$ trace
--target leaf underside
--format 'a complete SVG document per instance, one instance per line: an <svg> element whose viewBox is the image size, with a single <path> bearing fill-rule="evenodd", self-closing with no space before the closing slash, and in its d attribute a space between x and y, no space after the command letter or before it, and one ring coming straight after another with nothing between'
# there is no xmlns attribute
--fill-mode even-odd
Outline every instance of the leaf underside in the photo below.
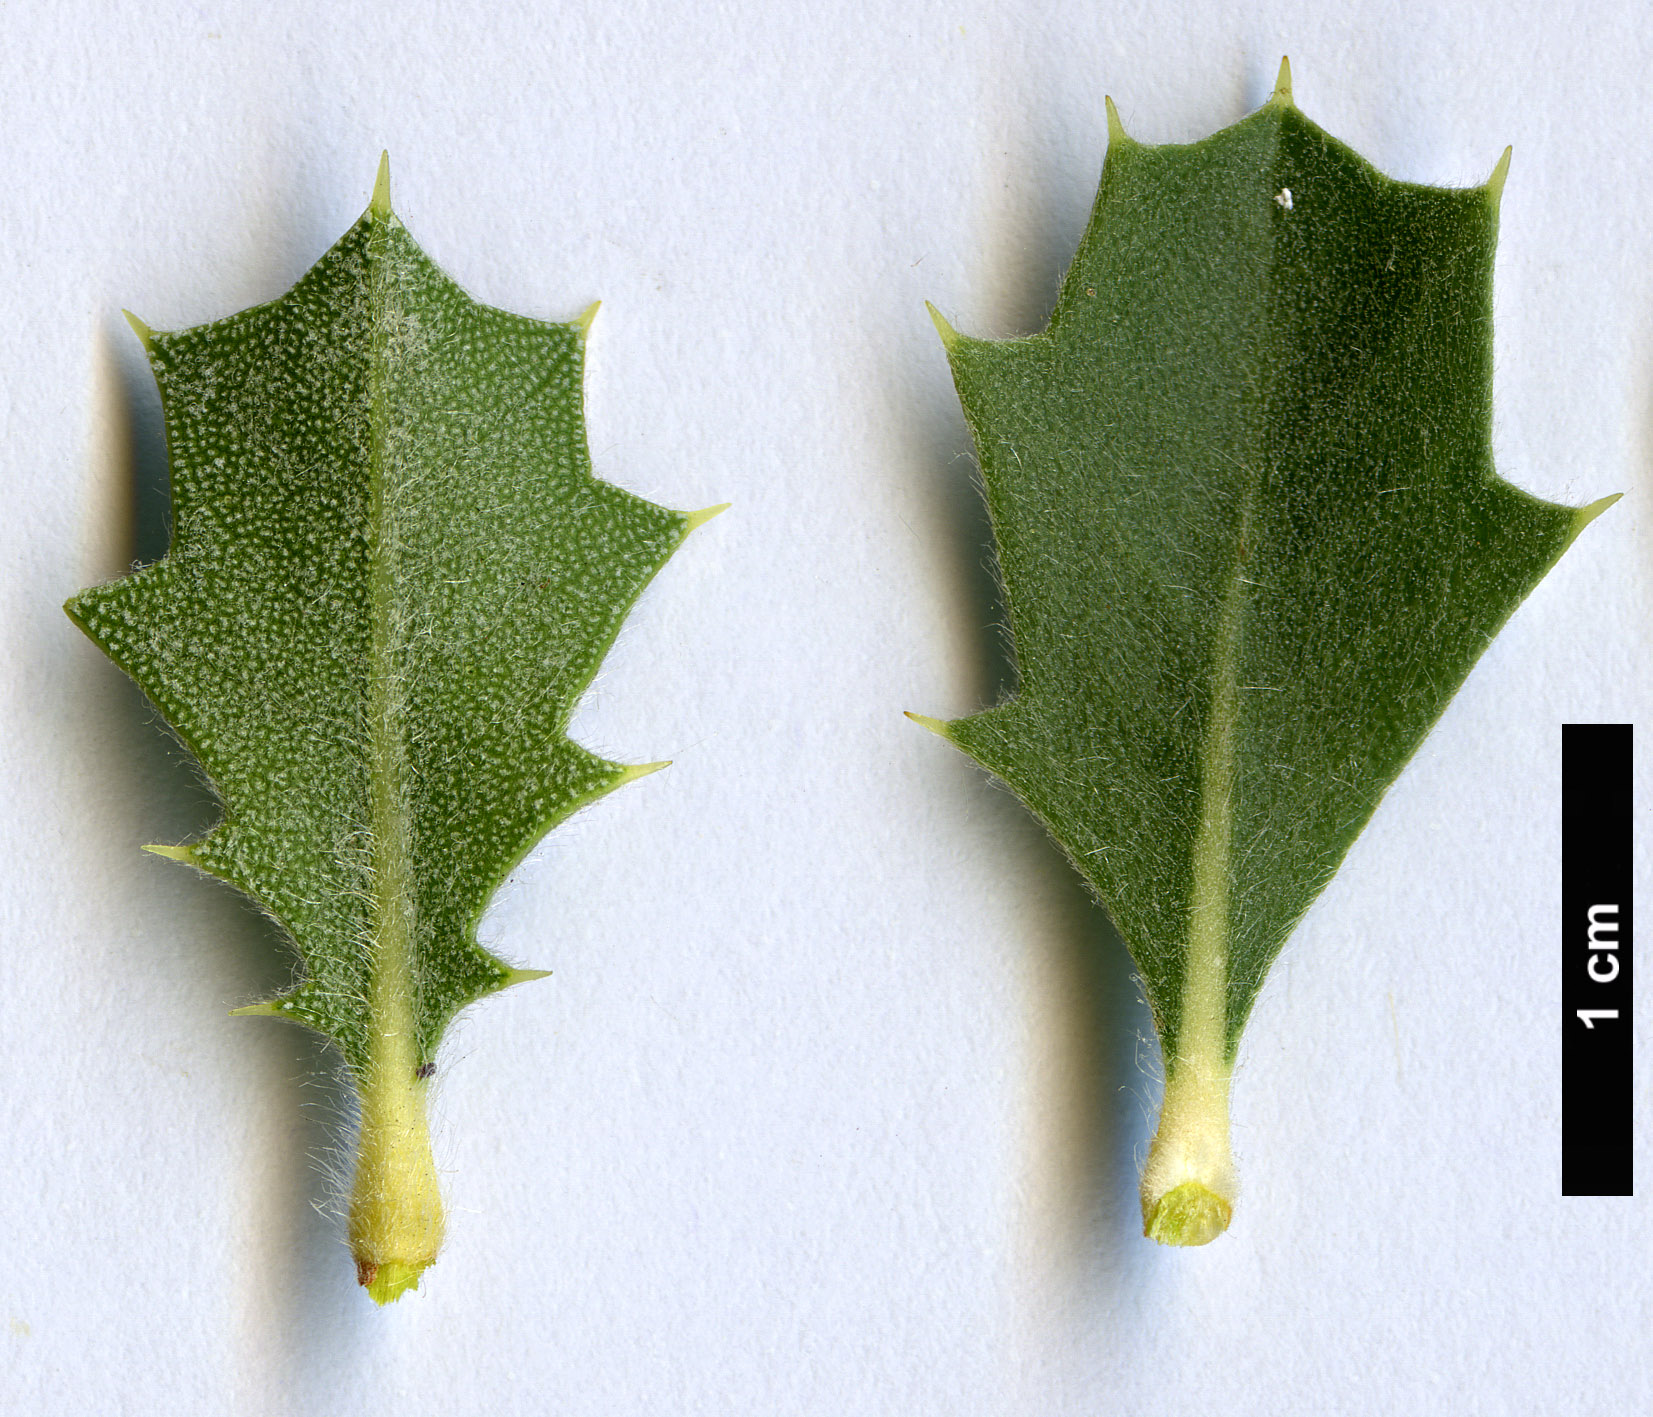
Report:
<svg viewBox="0 0 1653 1417"><path fill-rule="evenodd" d="M491 893L537 839L561 818L637 774L571 743L565 726L632 602L688 532L690 521L592 477L580 409L585 326L544 323L477 304L435 267L378 195L366 214L283 298L216 323L145 338L165 409L175 532L165 560L72 599L68 613L146 692L202 764L225 806L221 825L177 854L252 896L288 931L303 961L303 979L268 1008L329 1035L360 1075L369 1062L376 969L398 951L422 1065L459 1008L511 981L512 971L476 942L475 925Z"/></svg>
<svg viewBox="0 0 1653 1417"><path fill-rule="evenodd" d="M1452 191L1391 181L1303 116L1284 89L1259 112L1199 144L1152 147L1129 140L1115 121L1094 211L1045 333L998 343L942 334L983 474L1018 667L1018 689L1006 703L945 726L948 737L1007 783L1044 822L1109 910L1140 968L1169 1063L1177 1057L1194 956L1208 954L1221 984L1211 1009L1229 1060L1268 966L1493 635L1593 514L1541 502L1496 477L1491 461L1491 283L1499 185Z"/></svg>

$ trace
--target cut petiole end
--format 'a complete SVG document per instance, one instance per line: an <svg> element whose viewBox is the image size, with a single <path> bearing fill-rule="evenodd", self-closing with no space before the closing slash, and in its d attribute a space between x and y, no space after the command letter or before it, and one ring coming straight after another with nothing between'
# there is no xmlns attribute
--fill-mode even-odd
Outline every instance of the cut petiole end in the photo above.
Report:
<svg viewBox="0 0 1653 1417"><path fill-rule="evenodd" d="M420 1277L429 1264L416 1265L395 1261L375 1265L370 1261L357 1259L358 1281L377 1305L382 1307L395 1301L410 1290L417 1289Z"/></svg>
<svg viewBox="0 0 1653 1417"><path fill-rule="evenodd" d="M1141 1202L1145 1236L1162 1244L1188 1246L1207 1244L1228 1228L1238 1184L1230 1146L1229 1101L1230 1068L1222 1061L1210 1062L1201 1050L1174 1063L1167 1081L1158 1127L1141 1180Z"/></svg>
<svg viewBox="0 0 1653 1417"><path fill-rule="evenodd" d="M417 1285L420 1276L437 1258L444 1232L444 1215L426 1118L426 1077L423 1069L415 1070L405 1034L389 1036L381 1058L368 1068L362 1092L362 1118L350 1211L350 1240L358 1281L379 1305L387 1304Z"/></svg>
<svg viewBox="0 0 1653 1417"><path fill-rule="evenodd" d="M1145 1218L1145 1236L1162 1244L1180 1246L1197 1246L1207 1244L1228 1228L1232 1214L1232 1205L1197 1181L1187 1181L1159 1198Z"/></svg>

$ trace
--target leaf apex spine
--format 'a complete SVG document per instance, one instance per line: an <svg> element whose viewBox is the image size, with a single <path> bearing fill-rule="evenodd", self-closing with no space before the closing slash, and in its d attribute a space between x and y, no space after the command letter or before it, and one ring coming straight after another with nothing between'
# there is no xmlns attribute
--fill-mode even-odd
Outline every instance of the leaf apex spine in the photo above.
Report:
<svg viewBox="0 0 1653 1417"><path fill-rule="evenodd" d="M590 330L602 303L600 300L595 300L578 316L571 323L573 327L577 329L582 340L589 338Z"/></svg>
<svg viewBox="0 0 1653 1417"><path fill-rule="evenodd" d="M278 1001L267 1001L236 1008L230 1011L230 1016L268 1016L275 1017L280 1015Z"/></svg>
<svg viewBox="0 0 1653 1417"><path fill-rule="evenodd" d="M189 846L173 846L161 844L145 844L141 848L144 852L197 867L199 864Z"/></svg>
<svg viewBox="0 0 1653 1417"><path fill-rule="evenodd" d="M1613 493L1574 511L1572 531L1568 541L1569 545L1596 519L1622 498L1623 493Z"/></svg>
<svg viewBox="0 0 1653 1417"><path fill-rule="evenodd" d="M154 347L154 332L146 322L129 310L123 309L122 313L130 326L142 343L147 354L152 354Z"/></svg>
<svg viewBox="0 0 1653 1417"><path fill-rule="evenodd" d="M504 989L519 984L530 982L552 976L552 971L548 970L522 969L508 969L503 982L497 987Z"/></svg>
<svg viewBox="0 0 1653 1417"><path fill-rule="evenodd" d="M369 214L376 220L388 217L392 212L390 185L390 174L388 148L381 152L380 159L369 205Z"/></svg>
<svg viewBox="0 0 1653 1417"><path fill-rule="evenodd" d="M925 301L926 307L947 353L951 356L962 342L962 338L941 313L931 302Z"/></svg>
<svg viewBox="0 0 1653 1417"><path fill-rule="evenodd" d="M1133 144L1135 140L1131 138L1124 127L1116 105L1111 96L1105 96L1105 103L1108 132L1108 144L1110 149L1117 145Z"/></svg>
<svg viewBox="0 0 1653 1417"><path fill-rule="evenodd" d="M1512 146L1506 146L1489 177L1483 186L1494 208L1499 206L1507 177L1513 150Z"/></svg>
<svg viewBox="0 0 1653 1417"><path fill-rule="evenodd" d="M1295 107L1292 85L1292 77L1289 56L1282 56L1275 85L1267 104L1272 106Z"/></svg>
<svg viewBox="0 0 1653 1417"><path fill-rule="evenodd" d="M672 760L664 760L650 763L624 766L616 783L616 787L623 786L668 767L672 765Z"/></svg>
<svg viewBox="0 0 1653 1417"><path fill-rule="evenodd" d="M728 509L732 505L729 501L682 514L685 519L685 535L693 532Z"/></svg>
<svg viewBox="0 0 1653 1417"><path fill-rule="evenodd" d="M905 717L939 737L950 740L947 723L940 719L904 710Z"/></svg>

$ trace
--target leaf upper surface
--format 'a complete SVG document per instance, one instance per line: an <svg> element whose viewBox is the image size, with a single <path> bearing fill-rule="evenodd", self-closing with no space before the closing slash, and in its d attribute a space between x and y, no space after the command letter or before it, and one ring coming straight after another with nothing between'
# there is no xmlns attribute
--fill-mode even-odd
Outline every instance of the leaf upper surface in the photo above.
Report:
<svg viewBox="0 0 1653 1417"><path fill-rule="evenodd" d="M427 258L388 207L377 203L283 298L222 321L146 340L163 401L171 465L174 536L166 559L71 601L70 614L144 689L200 760L226 806L222 824L184 854L261 902L290 932L306 965L303 981L271 1007L333 1037L359 1072L369 1055L374 970L392 950L403 952L421 1063L457 1009L510 981L510 970L475 942L475 924L491 892L540 835L569 813L635 774L571 743L569 717L634 599L685 536L690 520L593 478L580 414L584 327L543 323L475 303Z"/></svg>

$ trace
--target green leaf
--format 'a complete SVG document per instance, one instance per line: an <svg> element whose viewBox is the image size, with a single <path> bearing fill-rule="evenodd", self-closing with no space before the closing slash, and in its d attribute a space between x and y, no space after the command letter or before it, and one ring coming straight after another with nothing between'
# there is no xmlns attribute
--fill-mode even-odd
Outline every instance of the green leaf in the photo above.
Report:
<svg viewBox="0 0 1653 1417"><path fill-rule="evenodd" d="M166 335L138 327L162 395L171 464L173 543L165 560L72 599L67 612L146 692L204 767L225 806L221 825L187 847L150 849L194 865L247 893L287 930L304 964L294 989L248 1011L298 1020L336 1042L361 1093L362 1121L350 1224L360 1276L381 1303L414 1284L441 1244L442 1216L425 1119L426 1082L446 1024L467 1004L535 973L513 969L477 944L476 924L492 892L543 833L581 806L663 764L628 767L597 757L567 739L569 716L639 592L704 515L670 512L592 477L582 421L581 382L589 314L571 325L549 324L476 304L429 260L391 210L386 162L366 214L284 297L221 321Z"/></svg>
<svg viewBox="0 0 1653 1417"><path fill-rule="evenodd" d="M1276 93L1260 111L1199 144L1151 147L1129 139L1109 101L1110 141L1095 207L1045 333L1001 343L959 337L936 315L982 469L1020 678L1008 702L937 729L1007 783L1049 829L1109 911L1138 965L1163 1046L1166 1086L1161 1126L1142 1181L1146 1233L1168 1243L1204 1243L1227 1226L1235 1188L1228 1141L1228 1085L1238 1041L1270 963L1493 635L1604 502L1576 511L1538 501L1496 477L1491 460L1491 276L1504 158L1485 187L1450 191L1391 181L1300 113L1283 64Z"/></svg>

